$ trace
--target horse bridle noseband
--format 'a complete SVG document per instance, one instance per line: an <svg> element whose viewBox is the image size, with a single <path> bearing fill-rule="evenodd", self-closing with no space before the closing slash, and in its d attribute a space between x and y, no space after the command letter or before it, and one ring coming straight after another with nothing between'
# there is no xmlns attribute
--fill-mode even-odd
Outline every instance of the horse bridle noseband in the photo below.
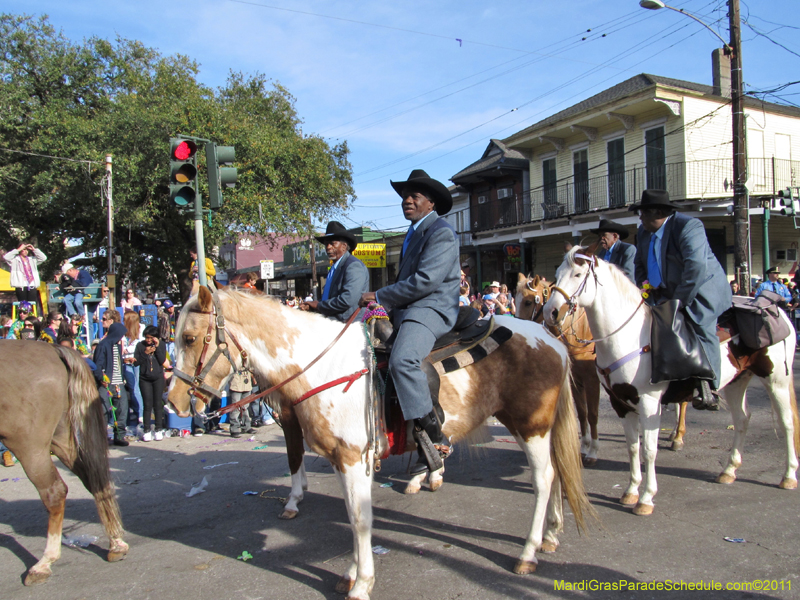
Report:
<svg viewBox="0 0 800 600"><path fill-rule="evenodd" d="M535 303L539 305L538 310L534 310L529 320L535 321L538 316L542 314L544 306L549 299L549 291L547 287L544 287L541 292L543 301L540 301L539 295L535 296L536 300ZM532 280L527 278L526 285L527 289L537 294L537 290L530 285Z"/></svg>

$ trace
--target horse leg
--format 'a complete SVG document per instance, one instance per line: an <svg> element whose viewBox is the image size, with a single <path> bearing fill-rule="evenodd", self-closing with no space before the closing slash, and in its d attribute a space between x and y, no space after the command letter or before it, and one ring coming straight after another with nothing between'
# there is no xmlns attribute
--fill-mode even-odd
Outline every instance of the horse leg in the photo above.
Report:
<svg viewBox="0 0 800 600"><path fill-rule="evenodd" d="M336 470L342 489L349 520L350 520L354 543L353 560L337 584L335 589L339 593L348 593L347 599L368 600L374 584L374 565L371 544L372 512L372 502L371 498L372 476L367 474L367 464L363 462L347 466L345 471Z"/></svg>
<svg viewBox="0 0 800 600"><path fill-rule="evenodd" d="M636 505L639 500L639 496L638 487L642 480L641 467L639 457L639 426L638 417L634 412L630 412L625 415L623 423L629 457L630 469L629 485L620 500L620 503L626 506Z"/></svg>
<svg viewBox="0 0 800 600"><path fill-rule="evenodd" d="M722 392L729 406L734 427L734 439L729 456L728 463L716 481L723 484L732 484L736 478L736 470L740 467L742 462L741 453L743 449L747 430L751 415L746 400L746 389L751 377L750 372L744 372L733 381L723 388Z"/></svg>
<svg viewBox="0 0 800 600"><path fill-rule="evenodd" d="M547 507L546 522L546 526L541 547L541 552L546 553L554 553L559 545L557 536L563 529L563 497L560 478L555 476L551 489L550 496Z"/></svg>
<svg viewBox="0 0 800 600"><path fill-rule="evenodd" d="M660 427L661 407L659 398L647 395L643 395L640 399L639 408L639 421L641 426L644 449L643 455L645 467L644 493L632 512L639 516L652 514L654 508L653 499L657 492L657 484L655 466L658 447L658 438Z"/></svg>
<svg viewBox="0 0 800 600"><path fill-rule="evenodd" d="M795 429L799 427L796 399L794 392L793 375L776 377L774 373L766 387L780 420L784 433L787 454L786 461L786 471L779 485L780 489L796 489L798 484L796 473L798 468L797 447L800 440L800 433ZM785 372L781 371L781 376Z"/></svg>
<svg viewBox="0 0 800 600"><path fill-rule="evenodd" d="M543 528L555 472L551 459L551 433L544 436L534 436L526 441L518 437L517 440L525 453L531 470L531 479L535 496L533 517L530 531L521 555L514 568L515 574L529 574L535 572L538 562L535 555L536 551L542 546Z"/></svg>
<svg viewBox="0 0 800 600"><path fill-rule="evenodd" d="M589 365L592 368L584 370L583 377L584 395L585 395L587 411L587 418L590 429L591 440L588 452L583 460L584 467L593 467L597 462L599 450L599 440L598 429L600 394L600 383L594 361L591 361Z"/></svg>
<svg viewBox="0 0 800 600"><path fill-rule="evenodd" d="M582 459L585 459L590 450L591 444L591 440L588 423L586 391L582 381L581 374L579 371L579 365L573 362L573 372L572 387L573 397L580 426L581 436L581 442L580 451Z"/></svg>
<svg viewBox="0 0 800 600"><path fill-rule="evenodd" d="M689 402L680 402L676 408L676 426L670 439L672 440L671 450L676 451L682 450L684 446L684 437L686 430L686 415Z"/></svg>
<svg viewBox="0 0 800 600"><path fill-rule="evenodd" d="M294 519L299 513L298 505L303 499L303 493L307 488L307 480L303 461L304 451L302 430L293 410L283 410L281 418L287 450L287 454L291 476L291 492L285 504L283 512L278 517L282 519Z"/></svg>

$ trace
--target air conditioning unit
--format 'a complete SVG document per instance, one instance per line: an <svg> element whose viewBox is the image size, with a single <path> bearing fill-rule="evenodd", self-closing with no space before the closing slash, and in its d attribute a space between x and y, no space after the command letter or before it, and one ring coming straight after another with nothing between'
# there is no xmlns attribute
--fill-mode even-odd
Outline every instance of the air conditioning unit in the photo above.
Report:
<svg viewBox="0 0 800 600"><path fill-rule="evenodd" d="M488 202L488 196L484 195L482 196L478 196L478 203L480 204L484 204Z"/></svg>
<svg viewBox="0 0 800 600"><path fill-rule="evenodd" d="M513 196L512 188L502 188L497 190L497 195L498 199L502 199L507 198Z"/></svg>
<svg viewBox="0 0 800 600"><path fill-rule="evenodd" d="M798 255L798 250L795 248L790 248L786 249L776 249L776 260L781 261L796 262Z"/></svg>

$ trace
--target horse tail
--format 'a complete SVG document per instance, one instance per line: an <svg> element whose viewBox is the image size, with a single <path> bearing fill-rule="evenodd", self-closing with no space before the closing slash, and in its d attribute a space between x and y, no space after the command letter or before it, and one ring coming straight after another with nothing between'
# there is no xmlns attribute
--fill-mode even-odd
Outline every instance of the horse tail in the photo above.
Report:
<svg viewBox="0 0 800 600"><path fill-rule="evenodd" d="M74 459L71 465L67 465L93 495L96 501L100 518L110 537L121 537L123 532L116 494L110 475L108 456L107 417L93 373L78 352L55 344L54 347L67 371L68 415L71 442L75 445Z"/></svg>
<svg viewBox="0 0 800 600"><path fill-rule="evenodd" d="M590 503L584 487L577 421L572 392L571 378L571 360L568 356L565 368L565 373L557 402L556 415L551 435L551 453L553 465L576 521L579 532L587 530L587 518L600 519Z"/></svg>

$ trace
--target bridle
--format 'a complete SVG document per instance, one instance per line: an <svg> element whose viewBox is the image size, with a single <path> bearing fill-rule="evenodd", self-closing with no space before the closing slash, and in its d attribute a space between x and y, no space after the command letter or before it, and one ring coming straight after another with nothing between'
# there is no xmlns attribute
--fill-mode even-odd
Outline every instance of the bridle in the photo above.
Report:
<svg viewBox="0 0 800 600"><path fill-rule="evenodd" d="M526 288L535 294L536 294L534 302L538 307L532 312L531 317L527 320L536 321L536 318L543 313L543 309L549 298L549 291L546 286L542 288L541 294L541 298L539 297L537 289L531 286L532 279L526 279ZM518 306L517 310L519 310Z"/></svg>

